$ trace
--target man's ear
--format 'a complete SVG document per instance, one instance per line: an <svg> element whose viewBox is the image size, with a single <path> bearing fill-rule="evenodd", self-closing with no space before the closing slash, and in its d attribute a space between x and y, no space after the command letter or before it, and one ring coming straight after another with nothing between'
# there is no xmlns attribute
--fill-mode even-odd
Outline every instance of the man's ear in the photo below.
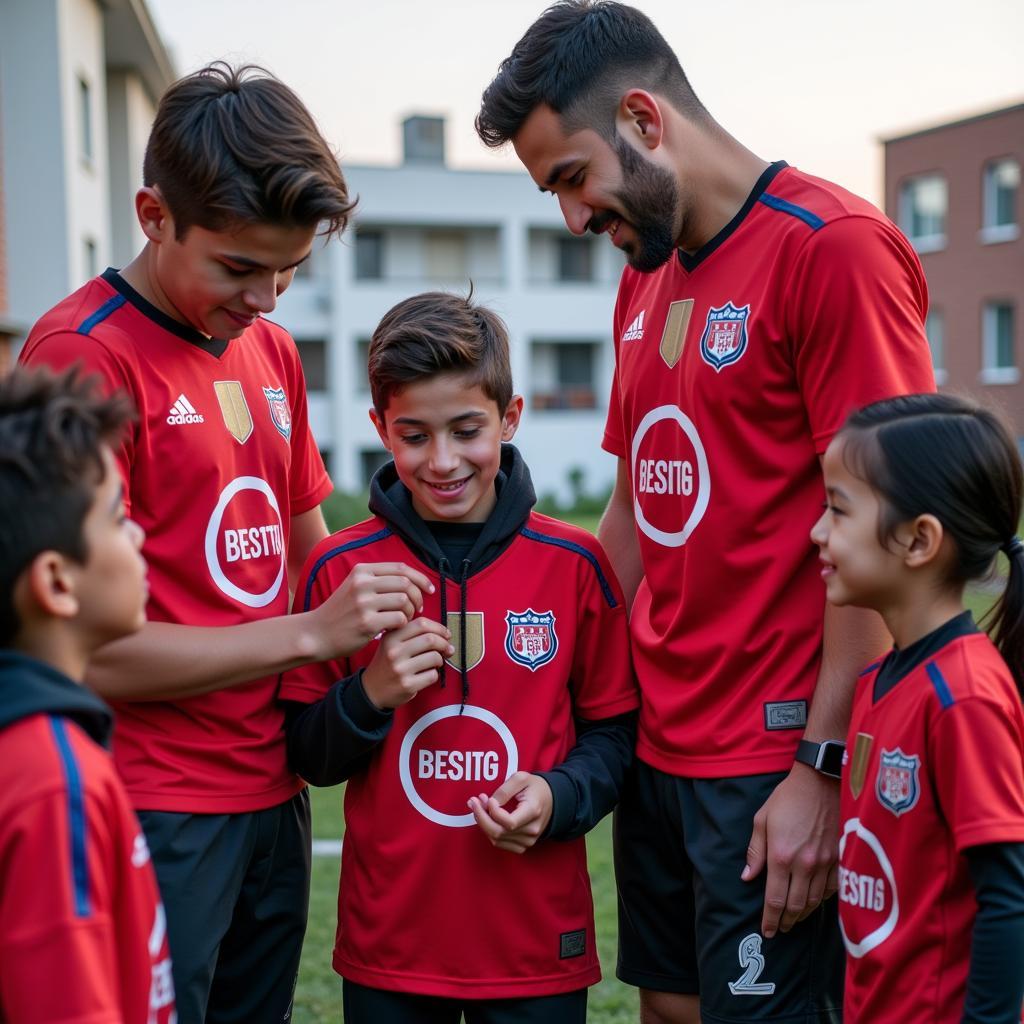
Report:
<svg viewBox="0 0 1024 1024"><path fill-rule="evenodd" d="M143 186L135 195L135 207L138 220L143 232L149 241L157 243L173 240L175 236L174 223L158 186Z"/></svg>
<svg viewBox="0 0 1024 1024"><path fill-rule="evenodd" d="M636 145L652 150L661 145L664 137L664 119L659 102L651 93L640 89L631 89L624 94L619 103L616 119L617 127L625 137Z"/></svg>
<svg viewBox="0 0 1024 1024"><path fill-rule="evenodd" d="M502 419L502 427L501 440L505 442L511 441L520 425L524 402L522 395L514 395L507 406Z"/></svg>
<svg viewBox="0 0 1024 1024"><path fill-rule="evenodd" d="M377 431L379 437L386 450L391 451L391 444L389 440L385 416L379 414L375 408L371 407L368 411L369 417L373 423Z"/></svg>
<svg viewBox="0 0 1024 1024"><path fill-rule="evenodd" d="M15 597L23 605L18 609L24 619L34 618L33 612L40 612L45 616L63 619L73 619L79 612L79 601L75 591L74 575L69 559L58 551L48 550L38 554L24 571L16 584Z"/></svg>
<svg viewBox="0 0 1024 1024"><path fill-rule="evenodd" d="M904 555L905 564L911 568L918 568L932 563L942 551L945 532L941 523L933 514L923 514L897 528L896 537L905 550Z"/></svg>

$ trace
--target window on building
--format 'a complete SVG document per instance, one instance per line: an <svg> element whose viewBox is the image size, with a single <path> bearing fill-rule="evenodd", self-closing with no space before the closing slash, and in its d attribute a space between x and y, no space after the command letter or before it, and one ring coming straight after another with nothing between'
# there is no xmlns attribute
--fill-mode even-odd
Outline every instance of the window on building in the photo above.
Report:
<svg viewBox="0 0 1024 1024"><path fill-rule="evenodd" d="M384 237L382 231L365 229L356 231L355 266L356 278L362 280L381 280L384 276Z"/></svg>
<svg viewBox="0 0 1024 1024"><path fill-rule="evenodd" d="M448 230L426 230L424 234L424 274L427 279L448 282L463 281L468 277L467 238L464 232Z"/></svg>
<svg viewBox="0 0 1024 1024"><path fill-rule="evenodd" d="M593 239L578 237L562 237L557 239L558 245L558 280L565 282L585 282L592 281L594 276Z"/></svg>
<svg viewBox="0 0 1024 1024"><path fill-rule="evenodd" d="M948 205L948 187L945 178L935 173L914 178L903 183L900 190L899 207L899 225L919 252L936 251L946 246L946 224Z"/></svg>
<svg viewBox="0 0 1024 1024"><path fill-rule="evenodd" d="M562 341L554 342L538 341L531 344L531 408L539 410L591 410L596 408L596 377L600 348L599 342Z"/></svg>
<svg viewBox="0 0 1024 1024"><path fill-rule="evenodd" d="M993 161L986 166L983 178L983 215L982 240L989 242L1012 240L1020 235L1017 220L1017 205L1021 174L1020 164L1015 159L1005 158Z"/></svg>
<svg viewBox="0 0 1024 1024"><path fill-rule="evenodd" d="M356 343L356 371L357 391L362 394L369 394L368 368L368 357L370 342L370 338L359 338Z"/></svg>
<svg viewBox="0 0 1024 1024"><path fill-rule="evenodd" d="M987 384L1006 384L1015 383L1021 378L1016 361L1014 335L1015 323L1014 308L1011 304L1002 302L991 302L986 304L983 311L982 340L983 365L980 377L981 382Z"/></svg>
<svg viewBox="0 0 1024 1024"><path fill-rule="evenodd" d="M928 314L925 323L925 330L930 349L936 383L940 385L945 383L948 377L945 360L945 316L941 310L931 309Z"/></svg>
<svg viewBox="0 0 1024 1024"><path fill-rule="evenodd" d="M83 239L83 264L84 276L86 280L90 280L99 274L97 242L92 238L87 237Z"/></svg>
<svg viewBox="0 0 1024 1024"><path fill-rule="evenodd" d="M382 447L373 449L365 449L360 452L360 459L363 488L368 489L372 477L381 467L391 461L392 455Z"/></svg>
<svg viewBox="0 0 1024 1024"><path fill-rule="evenodd" d="M80 147L82 159L91 163L94 157L94 139L91 88L86 78L80 77L78 82Z"/></svg>
<svg viewBox="0 0 1024 1024"><path fill-rule="evenodd" d="M308 339L306 340L297 340L296 344L306 381L307 392L320 392L329 390L327 359L327 345L324 339Z"/></svg>

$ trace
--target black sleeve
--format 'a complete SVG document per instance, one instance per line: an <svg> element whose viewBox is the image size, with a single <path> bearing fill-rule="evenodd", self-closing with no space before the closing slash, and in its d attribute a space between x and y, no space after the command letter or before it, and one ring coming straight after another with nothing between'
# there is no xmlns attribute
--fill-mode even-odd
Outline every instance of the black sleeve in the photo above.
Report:
<svg viewBox="0 0 1024 1024"><path fill-rule="evenodd" d="M978 906L973 931L963 1024L1019 1024L1024 993L1024 843L998 843L969 848L965 852Z"/></svg>
<svg viewBox="0 0 1024 1024"><path fill-rule="evenodd" d="M632 761L636 738L637 712L633 712L596 721L575 718L576 742L561 764L550 770L535 773L545 779L551 787L553 798L552 817L542 838L568 841L584 835L598 823L617 803L626 773Z"/></svg>
<svg viewBox="0 0 1024 1024"><path fill-rule="evenodd" d="M283 702L286 710L286 743L288 762L291 770L313 785L330 786L344 781L365 768L377 746L383 741L391 727L393 712L379 710L369 701L362 684L362 669L357 674L338 680L320 701L307 705L294 702Z"/></svg>

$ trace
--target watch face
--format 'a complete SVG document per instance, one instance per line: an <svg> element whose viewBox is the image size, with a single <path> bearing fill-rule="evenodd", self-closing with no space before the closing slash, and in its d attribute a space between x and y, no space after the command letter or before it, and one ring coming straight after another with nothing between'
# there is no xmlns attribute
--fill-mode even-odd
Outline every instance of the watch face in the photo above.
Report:
<svg viewBox="0 0 1024 1024"><path fill-rule="evenodd" d="M837 778L841 777L842 761L846 745L837 741L827 741L821 745L821 755L820 770L824 773Z"/></svg>

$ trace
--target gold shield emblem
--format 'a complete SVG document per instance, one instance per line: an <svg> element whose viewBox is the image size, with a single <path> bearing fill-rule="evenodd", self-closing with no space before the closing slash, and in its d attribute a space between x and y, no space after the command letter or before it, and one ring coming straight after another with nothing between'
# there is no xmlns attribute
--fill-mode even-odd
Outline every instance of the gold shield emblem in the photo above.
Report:
<svg viewBox="0 0 1024 1024"><path fill-rule="evenodd" d="M240 443L244 444L253 431L253 420L239 381L215 381L214 386L224 421L229 433Z"/></svg>
<svg viewBox="0 0 1024 1024"><path fill-rule="evenodd" d="M850 768L849 782L852 794L857 799L861 794L867 774L870 755L873 739L871 735L859 732L856 737Z"/></svg>
<svg viewBox="0 0 1024 1024"><path fill-rule="evenodd" d="M676 365L682 353L694 303L694 299L685 299L671 303L660 344L659 351L664 361L670 369Z"/></svg>
<svg viewBox="0 0 1024 1024"><path fill-rule="evenodd" d="M466 628L466 671L472 670L482 661L485 651L483 626L484 620L484 612L467 612L465 616ZM463 617L460 612L448 612L446 624L451 633L451 643L455 652L445 661L454 669L461 671L462 664L461 657L461 622Z"/></svg>

